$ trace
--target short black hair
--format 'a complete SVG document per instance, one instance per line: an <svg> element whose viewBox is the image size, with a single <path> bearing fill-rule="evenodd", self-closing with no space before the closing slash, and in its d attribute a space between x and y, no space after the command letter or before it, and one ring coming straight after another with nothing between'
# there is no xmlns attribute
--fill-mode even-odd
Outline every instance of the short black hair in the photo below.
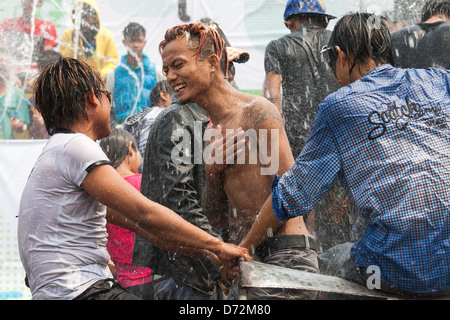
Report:
<svg viewBox="0 0 450 320"><path fill-rule="evenodd" d="M146 34L146 30L143 26L138 23L134 22L131 22L124 28L123 33L124 38L126 38L128 36L136 36L143 35L145 38Z"/></svg>
<svg viewBox="0 0 450 320"><path fill-rule="evenodd" d="M427 1L422 10L422 14L421 21L422 23L425 22L435 15L444 15L448 17L450 17L450 0L429 0L431 1Z"/></svg>
<svg viewBox="0 0 450 320"><path fill-rule="evenodd" d="M111 162L113 167L116 168L122 163L129 153L129 142L132 142L132 147L134 151L138 150L136 141L134 137L127 131L121 128L117 129L113 129L111 133L108 137L101 139L99 143L101 148L105 153Z"/></svg>
<svg viewBox="0 0 450 320"><path fill-rule="evenodd" d="M349 57L353 56L351 72L357 63L365 62L371 58L377 65L382 64L394 64L393 46L392 41L391 34L389 30L389 21L383 17L368 13L361 13L351 13L347 14L338 21L331 35L328 46L333 47L337 46Z"/></svg>
<svg viewBox="0 0 450 320"><path fill-rule="evenodd" d="M101 99L102 94L100 90L104 89L105 85L99 73L85 62L77 59L67 57L63 57L54 62L47 64L37 76L33 86L33 92L35 99L36 108L41 113L50 136L54 134L56 129L70 125L81 118L88 119L85 106L85 96L88 91L93 90L97 98Z"/></svg>
<svg viewBox="0 0 450 320"><path fill-rule="evenodd" d="M153 87L150 94L150 107L157 105L159 101L160 93L161 92L165 92L169 94L173 97L175 93L173 89L168 83L166 80L162 80L158 82L153 86Z"/></svg>

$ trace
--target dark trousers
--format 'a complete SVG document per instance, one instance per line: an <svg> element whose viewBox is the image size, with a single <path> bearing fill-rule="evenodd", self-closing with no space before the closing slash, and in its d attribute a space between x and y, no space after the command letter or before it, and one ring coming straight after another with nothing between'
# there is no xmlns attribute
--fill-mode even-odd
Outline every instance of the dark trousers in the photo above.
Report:
<svg viewBox="0 0 450 320"><path fill-rule="evenodd" d="M339 277L355 282L363 286L367 286L367 283L372 273L367 270L367 268L357 266L355 260L350 254L351 249L354 244L353 242L342 243L329 249L318 257L319 264L321 273L332 276ZM432 293L418 293L408 292L398 288L393 287L386 283L380 280L380 286L377 290L401 296L407 298L418 298L435 297L450 296L450 290L446 290Z"/></svg>
<svg viewBox="0 0 450 320"><path fill-rule="evenodd" d="M73 300L141 300L141 299L127 291L118 284L115 280L109 279L104 279L106 280L101 280L95 283L80 295Z"/></svg>
<svg viewBox="0 0 450 320"><path fill-rule="evenodd" d="M154 300L224 300L224 296L222 291L217 284L213 294L209 295L193 288L187 285L182 282L169 277L163 277L156 280L152 281L153 285L154 295Z"/></svg>

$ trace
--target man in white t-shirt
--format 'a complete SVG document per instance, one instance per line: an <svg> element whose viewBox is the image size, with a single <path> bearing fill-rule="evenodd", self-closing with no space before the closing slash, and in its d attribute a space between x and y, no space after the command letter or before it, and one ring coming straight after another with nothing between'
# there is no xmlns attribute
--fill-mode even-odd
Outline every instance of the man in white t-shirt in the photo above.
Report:
<svg viewBox="0 0 450 320"><path fill-rule="evenodd" d="M137 299L116 283L108 267L106 220L135 232L162 248L178 253L212 257L220 264L233 265L239 257L251 259L247 250L225 243L187 222L171 210L149 200L122 178L110 164L109 160L96 142L110 134L110 93L104 89L105 85L100 75L85 63L76 59L64 58L46 66L35 81L35 102L44 119L50 138L31 173L23 193L19 210L18 232L19 252L27 277L33 299Z"/></svg>

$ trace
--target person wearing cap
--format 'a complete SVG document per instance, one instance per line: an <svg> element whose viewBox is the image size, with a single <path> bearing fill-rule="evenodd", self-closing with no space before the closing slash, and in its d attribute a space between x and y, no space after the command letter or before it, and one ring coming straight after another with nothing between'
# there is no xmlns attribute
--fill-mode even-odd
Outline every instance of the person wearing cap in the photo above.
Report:
<svg viewBox="0 0 450 320"><path fill-rule="evenodd" d="M322 51L342 88L330 95L320 104L310 137L295 164L285 175L274 178L271 194L242 246L251 248L263 240L268 229L275 229L291 218L307 214L336 180L341 180L355 204L359 215L366 225L363 236L355 241L335 246L328 251L330 269L321 268L321 272L330 271L330 275L342 277L370 288L413 296L450 295L450 195L449 191L450 173L450 91L450 70L438 68L418 69L402 69L393 67L394 59L392 40L387 19L367 13L352 13L346 15L337 22L328 45ZM377 19L378 27L373 29L373 18Z"/></svg>
<svg viewBox="0 0 450 320"><path fill-rule="evenodd" d="M219 238L225 238L220 232L211 226L202 207L202 197L205 184L205 162L196 162L194 153L187 154L188 160L180 163L173 156L172 152L177 143L173 138L173 134L179 130L190 133L189 142L190 146L203 145L204 133L210 122L209 118L197 104L180 102L175 95L171 105L163 109L154 121L150 130L143 155L143 165L141 193L153 200L170 208L186 220L212 235ZM133 258L133 264L146 266L152 268L153 300L223 300L225 296L221 287L219 268L206 259L174 254L168 251L160 249L137 234L135 240ZM237 49L238 55L229 56L228 66L230 71L227 78L227 82L232 83L234 78L234 71L230 65L237 60L244 63L249 56L239 59L245 52ZM217 24L210 21L203 21L216 30L220 29Z"/></svg>
<svg viewBox="0 0 450 320"><path fill-rule="evenodd" d="M284 23L291 33L269 43L266 48L264 65L266 74L264 91L264 95L277 106L284 117L286 130L294 157L298 156L303 148L305 141L309 136L312 123L319 103L329 94L336 91L339 87L331 71L321 57L320 51L328 42L331 32L326 29L328 21L335 18L325 13L325 7L322 1L316 1L288 0L284 14Z"/></svg>
<svg viewBox="0 0 450 320"><path fill-rule="evenodd" d="M318 0L310 1L289 0L285 8L284 17L286 27L290 29L291 33L269 43L265 53L265 68L266 74L264 95L278 107L284 118L286 131L294 158L300 154L306 142L310 135L311 129L319 103L331 93L338 90L339 86L329 66L324 62L320 52L323 46L327 44L331 34L326 28L330 20L335 19L332 15L327 14L323 2ZM317 205L308 217L307 221L310 230L314 235L320 253L337 244L348 241L351 236L352 228L355 218L353 204L338 180L326 197Z"/></svg>

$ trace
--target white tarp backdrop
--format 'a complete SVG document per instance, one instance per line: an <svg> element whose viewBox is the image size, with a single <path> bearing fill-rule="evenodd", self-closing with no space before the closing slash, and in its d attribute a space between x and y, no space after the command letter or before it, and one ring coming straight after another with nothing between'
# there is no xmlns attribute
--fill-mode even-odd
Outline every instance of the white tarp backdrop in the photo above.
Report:
<svg viewBox="0 0 450 320"><path fill-rule="evenodd" d="M213 19L222 27L232 45L250 52L251 57L248 63L236 66L236 81L241 90L261 91L264 75L264 50L269 41L288 33L284 25L283 16L286 0L126 0L99 0L101 25L114 33L119 56L125 55L125 49L122 43L122 31L129 22L138 22L146 28L148 44L144 50L156 64L160 64L161 60L157 48L167 28L180 24L197 21L206 17ZM45 140L29 141L0 140L0 299L28 299L32 296L23 281L25 276L17 250L17 216L21 194L27 178L38 156L45 144ZM44 4L36 14L40 19L52 21L56 25L58 38L65 29L72 27L71 14L73 0L44 0ZM328 12L338 17L350 11L357 11L363 6L371 12L379 13L393 8L393 0L362 1L358 0L324 0ZM22 12L21 0L0 0L0 20L21 16ZM332 29L335 21L333 21L328 28Z"/></svg>
<svg viewBox="0 0 450 320"><path fill-rule="evenodd" d="M236 81L241 90L261 90L264 76L264 50L269 41L288 33L284 25L283 14L287 0L143 0L97 0L100 10L101 25L114 33L119 56L127 53L122 43L123 38L122 31L129 22L136 22L142 24L147 30L147 45L143 52L148 54L151 60L157 64L162 63L158 51L158 46L168 28L182 23L196 22L205 17L211 18L220 25L232 45L250 52L251 58L245 65L236 65ZM73 0L46 0L36 14L40 19L53 21L57 29L57 34L60 38L64 30L72 27L72 20L71 15ZM393 0L323 0L329 13L338 17L350 11L358 11L362 6L373 12L379 13L393 8ZM20 16L22 12L21 0L0 0L0 19ZM330 30L336 21L331 21Z"/></svg>
<svg viewBox="0 0 450 320"><path fill-rule="evenodd" d="M9 299L23 299L32 298L29 289L25 286L24 281L25 276L18 252L17 243L17 218L21 194L32 168L43 148L47 140L0 140L0 300Z"/></svg>

